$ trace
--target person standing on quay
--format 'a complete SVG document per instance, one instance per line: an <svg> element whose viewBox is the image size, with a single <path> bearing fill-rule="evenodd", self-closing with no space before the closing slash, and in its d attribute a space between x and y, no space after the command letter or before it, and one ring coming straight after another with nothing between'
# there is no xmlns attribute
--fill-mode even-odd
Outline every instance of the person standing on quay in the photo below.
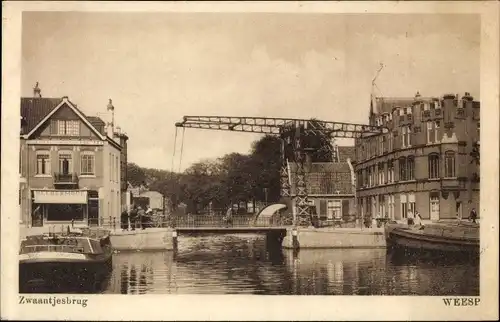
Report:
<svg viewBox="0 0 500 322"><path fill-rule="evenodd" d="M474 223L476 223L477 217L477 213L475 209L476 208L472 208L472 209L470 213L469 220L470 220Z"/></svg>
<svg viewBox="0 0 500 322"><path fill-rule="evenodd" d="M127 206L125 205L121 208L123 208L123 210L121 214L121 227L123 231L127 230L128 232L129 224L129 214L127 210Z"/></svg>
<svg viewBox="0 0 500 322"><path fill-rule="evenodd" d="M130 213L130 220L131 230L135 230L136 226L137 216L137 206L134 204Z"/></svg>
<svg viewBox="0 0 500 322"><path fill-rule="evenodd" d="M146 218L144 209L140 206L139 205L138 212L138 218L140 222L140 226L144 231L145 227Z"/></svg>

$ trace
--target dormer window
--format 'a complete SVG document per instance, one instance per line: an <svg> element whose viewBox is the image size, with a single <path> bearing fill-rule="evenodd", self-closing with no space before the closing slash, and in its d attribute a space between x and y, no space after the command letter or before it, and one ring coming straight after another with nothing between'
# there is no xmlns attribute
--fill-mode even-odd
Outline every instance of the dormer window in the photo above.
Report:
<svg viewBox="0 0 500 322"><path fill-rule="evenodd" d="M66 136L79 136L80 134L80 122L76 120L52 120L51 123L51 134L55 135Z"/></svg>
<svg viewBox="0 0 500 322"><path fill-rule="evenodd" d="M404 113L405 114L412 114L412 108L411 107L407 107L403 110L405 110Z"/></svg>

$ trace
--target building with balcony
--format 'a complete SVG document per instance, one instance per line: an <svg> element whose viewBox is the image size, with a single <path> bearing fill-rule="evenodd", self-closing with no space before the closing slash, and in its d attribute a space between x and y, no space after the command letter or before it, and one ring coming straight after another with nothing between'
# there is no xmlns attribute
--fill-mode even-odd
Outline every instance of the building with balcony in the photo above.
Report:
<svg viewBox="0 0 500 322"><path fill-rule="evenodd" d="M68 97L56 98L42 98L37 84L34 90L34 97L21 97L20 173L20 192L21 222L28 226L40 226L56 223L76 223L96 225L101 222L120 217L122 203L121 199L122 185L121 161L126 150L123 144L127 137L114 134L112 122L107 125L100 117L86 116Z"/></svg>
<svg viewBox="0 0 500 322"><path fill-rule="evenodd" d="M424 220L453 219L459 217L466 218L474 207L479 215L479 153L480 104L468 93L461 97L451 94L440 97L422 97L418 92L413 98L399 98L377 97L371 102L369 124L387 127L389 131L383 134L371 135L356 139L356 160L354 165L357 179L357 208L362 218L386 217L403 221L411 210L414 215L417 210Z"/></svg>

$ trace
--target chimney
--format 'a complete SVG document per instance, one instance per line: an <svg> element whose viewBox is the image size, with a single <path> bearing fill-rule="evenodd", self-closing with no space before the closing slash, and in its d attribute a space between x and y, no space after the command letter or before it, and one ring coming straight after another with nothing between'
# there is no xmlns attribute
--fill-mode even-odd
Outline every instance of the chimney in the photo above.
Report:
<svg viewBox="0 0 500 322"><path fill-rule="evenodd" d="M41 95L41 89L39 87L39 82L36 82L36 84L34 88L33 87L34 98L39 98L43 97Z"/></svg>
<svg viewBox="0 0 500 322"><path fill-rule="evenodd" d="M111 122L108 122L107 129L107 136L111 138L115 137L114 136L114 107L112 103L112 99L109 99L109 101L107 107L108 112L111 112Z"/></svg>

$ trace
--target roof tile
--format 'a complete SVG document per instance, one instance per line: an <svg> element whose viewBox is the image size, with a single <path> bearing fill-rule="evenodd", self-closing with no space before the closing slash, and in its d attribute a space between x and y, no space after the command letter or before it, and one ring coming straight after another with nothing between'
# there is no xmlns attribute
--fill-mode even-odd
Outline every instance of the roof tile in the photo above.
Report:
<svg viewBox="0 0 500 322"><path fill-rule="evenodd" d="M339 163L311 163L306 172L306 187L308 194L326 195L337 194L353 194L350 167L346 162L341 162ZM290 164L292 181L291 190L292 195L296 193L296 171L297 167L295 163Z"/></svg>

